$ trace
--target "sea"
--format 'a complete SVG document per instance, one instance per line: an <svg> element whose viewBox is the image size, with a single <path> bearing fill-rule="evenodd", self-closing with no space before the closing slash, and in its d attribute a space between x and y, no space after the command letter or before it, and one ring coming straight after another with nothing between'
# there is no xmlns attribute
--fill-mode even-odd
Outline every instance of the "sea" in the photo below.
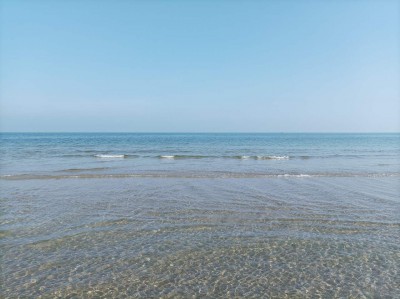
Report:
<svg viewBox="0 0 400 299"><path fill-rule="evenodd" d="M360 134L282 133L52 133L0 133L0 246L1 298L400 298L400 133Z"/></svg>

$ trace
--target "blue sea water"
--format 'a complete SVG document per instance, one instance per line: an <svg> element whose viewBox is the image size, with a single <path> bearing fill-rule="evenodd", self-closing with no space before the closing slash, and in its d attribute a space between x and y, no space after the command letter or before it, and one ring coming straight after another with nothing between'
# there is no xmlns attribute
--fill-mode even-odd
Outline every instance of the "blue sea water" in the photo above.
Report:
<svg viewBox="0 0 400 299"><path fill-rule="evenodd" d="M2 133L1 138L1 177L18 178L28 174L32 179L44 175L51 177L88 174L95 175L150 175L195 176L211 176L296 175L343 176L360 175L398 175L400 171L400 134L182 134L76 133L6 134Z"/></svg>
<svg viewBox="0 0 400 299"><path fill-rule="evenodd" d="M1 297L122 298L397 298L400 293L400 134L246 134L72 133L1 133L0 138L0 193Z"/></svg>

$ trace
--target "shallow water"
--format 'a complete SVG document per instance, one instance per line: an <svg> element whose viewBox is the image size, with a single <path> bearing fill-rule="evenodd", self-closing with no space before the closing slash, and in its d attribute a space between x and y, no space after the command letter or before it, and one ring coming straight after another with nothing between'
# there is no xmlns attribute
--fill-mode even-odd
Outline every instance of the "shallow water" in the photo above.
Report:
<svg viewBox="0 0 400 299"><path fill-rule="evenodd" d="M398 298L400 293L400 182L395 142L382 145L382 157L376 154L368 159L343 156L345 145L335 154L341 157L300 159L293 158L287 147L282 147L280 155L291 157L283 160L231 159L221 158L222 154L214 150L215 158L166 160L154 157L164 154L159 152L153 156L102 162L92 155L72 159L59 156L65 145L41 167L39 162L23 155L28 141L19 141L2 149L9 158L0 178L2 270L1 298L30 297L121 298L128 297L157 298L273 297L286 298ZM378 151L378 142L374 139L369 150ZM122 152L111 147L105 154ZM136 170L132 161L143 161ZM232 145L223 151L236 151ZM376 164L390 164L372 167L371 159ZM29 150L38 150L38 143ZM87 150L85 146L79 145L79 150ZM26 144L18 149L17 142ZM325 167L327 159L332 165ZM209 166L211 160L216 169Z"/></svg>

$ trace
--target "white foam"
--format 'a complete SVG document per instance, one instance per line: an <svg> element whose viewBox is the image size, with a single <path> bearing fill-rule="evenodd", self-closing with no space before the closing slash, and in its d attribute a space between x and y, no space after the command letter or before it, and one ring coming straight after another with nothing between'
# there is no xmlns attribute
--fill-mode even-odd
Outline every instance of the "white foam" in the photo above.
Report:
<svg viewBox="0 0 400 299"><path fill-rule="evenodd" d="M159 157L161 157L162 158L169 159L173 159L176 157L173 155L163 155Z"/></svg>
<svg viewBox="0 0 400 299"><path fill-rule="evenodd" d="M125 158L125 155L118 154L114 155L106 154L98 154L96 155L95 156L95 157L102 158Z"/></svg>
<svg viewBox="0 0 400 299"><path fill-rule="evenodd" d="M256 158L260 160L285 160L289 159L289 156L257 156Z"/></svg>
<svg viewBox="0 0 400 299"><path fill-rule="evenodd" d="M297 178L306 177L311 177L311 175L303 174L284 174L282 175L278 175L278 177L299 177Z"/></svg>
<svg viewBox="0 0 400 299"><path fill-rule="evenodd" d="M241 156L241 159L250 159L251 157L252 156L247 156L243 155L245 156Z"/></svg>

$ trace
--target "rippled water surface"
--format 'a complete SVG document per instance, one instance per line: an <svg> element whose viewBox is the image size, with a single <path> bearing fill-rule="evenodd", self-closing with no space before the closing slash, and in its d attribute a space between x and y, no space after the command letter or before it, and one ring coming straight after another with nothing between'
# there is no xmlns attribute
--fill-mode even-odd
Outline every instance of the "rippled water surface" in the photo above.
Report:
<svg viewBox="0 0 400 299"><path fill-rule="evenodd" d="M93 134L3 134L0 188L1 212L1 298L59 297L110 298L114 297L169 298L263 297L286 298L400 298L400 209L399 134L338 135L262 134L239 135Z"/></svg>

